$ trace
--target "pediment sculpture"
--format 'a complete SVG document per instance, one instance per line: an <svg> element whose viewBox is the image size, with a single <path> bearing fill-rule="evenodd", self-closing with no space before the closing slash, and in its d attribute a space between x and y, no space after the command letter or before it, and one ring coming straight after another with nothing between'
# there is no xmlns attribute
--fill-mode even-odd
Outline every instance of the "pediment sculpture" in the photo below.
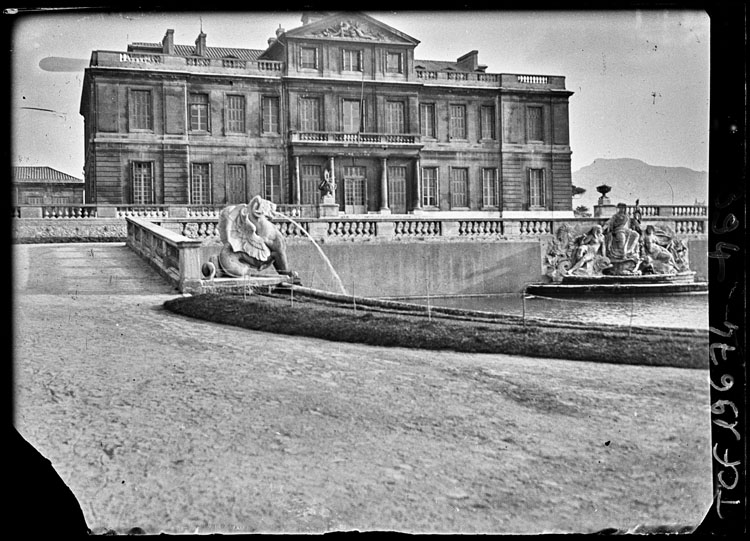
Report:
<svg viewBox="0 0 750 541"><path fill-rule="evenodd" d="M220 212L218 228L221 242L223 246L218 256L213 256L203 269L203 274L209 278L225 276L238 278L260 274L264 270L272 266L280 274L289 276L298 283L297 274L289 268L286 251L286 242L282 233L270 220L276 213L276 205L256 195L248 204L240 204L227 206Z"/></svg>
<svg viewBox="0 0 750 541"><path fill-rule="evenodd" d="M313 33L313 35L324 37L355 38L381 41L385 39L384 35L371 29L367 24L354 20L342 20L337 23L324 29Z"/></svg>

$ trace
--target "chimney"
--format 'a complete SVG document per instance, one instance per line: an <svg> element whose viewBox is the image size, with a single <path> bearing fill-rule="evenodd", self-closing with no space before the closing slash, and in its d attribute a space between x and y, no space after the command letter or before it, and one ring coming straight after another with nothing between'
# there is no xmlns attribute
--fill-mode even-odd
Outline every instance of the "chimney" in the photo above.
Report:
<svg viewBox="0 0 750 541"><path fill-rule="evenodd" d="M282 25L279 25L279 27L276 31L276 37L279 38L284 32L285 34L285 29L280 26Z"/></svg>
<svg viewBox="0 0 750 541"><path fill-rule="evenodd" d="M172 55L174 54L174 29L168 29L162 41L163 54Z"/></svg>
<svg viewBox="0 0 750 541"><path fill-rule="evenodd" d="M469 71L476 71L479 66L478 61L478 50L473 50L458 58L457 61L458 66Z"/></svg>
<svg viewBox="0 0 750 541"><path fill-rule="evenodd" d="M206 34L201 31L197 38L195 42L195 56L206 56L207 49L206 44Z"/></svg>

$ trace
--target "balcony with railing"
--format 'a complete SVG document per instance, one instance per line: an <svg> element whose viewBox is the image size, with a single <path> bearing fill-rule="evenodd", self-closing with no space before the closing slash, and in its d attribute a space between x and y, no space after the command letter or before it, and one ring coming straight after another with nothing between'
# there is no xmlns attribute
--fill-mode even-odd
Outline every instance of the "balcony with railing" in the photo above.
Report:
<svg viewBox="0 0 750 541"><path fill-rule="evenodd" d="M254 61L232 58L185 57L153 53L117 52L109 51L94 51L91 58L90 67L121 68L155 71L183 71L222 74L230 73L244 75L261 75L271 77L281 77L283 70L284 62L262 60Z"/></svg>
<svg viewBox="0 0 750 541"><path fill-rule="evenodd" d="M482 86L536 90L565 90L565 76L560 76L513 74L499 74L475 72L431 71L427 70L416 70L416 76L418 80L426 84L452 85L463 86Z"/></svg>
<svg viewBox="0 0 750 541"><path fill-rule="evenodd" d="M392 146L416 146L422 144L420 134L363 133L332 132L318 131L292 131L290 134L291 143L333 144L337 145L346 144L352 144L364 146L370 146L374 145L379 146L385 145Z"/></svg>

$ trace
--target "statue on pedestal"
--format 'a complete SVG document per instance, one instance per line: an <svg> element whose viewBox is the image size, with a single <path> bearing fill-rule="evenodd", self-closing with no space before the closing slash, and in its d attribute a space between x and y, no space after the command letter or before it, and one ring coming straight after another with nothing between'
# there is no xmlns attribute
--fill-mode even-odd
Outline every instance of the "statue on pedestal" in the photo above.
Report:
<svg viewBox="0 0 750 541"><path fill-rule="evenodd" d="M324 172L324 177L319 185L319 189L321 193L322 201L323 204L331 204L335 203L335 194L336 186L335 181L333 177L327 168Z"/></svg>

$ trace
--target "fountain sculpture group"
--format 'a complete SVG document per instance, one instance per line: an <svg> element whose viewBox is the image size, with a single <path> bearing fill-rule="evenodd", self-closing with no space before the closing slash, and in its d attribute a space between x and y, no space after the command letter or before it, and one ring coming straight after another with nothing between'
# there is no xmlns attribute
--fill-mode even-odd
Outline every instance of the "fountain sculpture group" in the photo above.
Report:
<svg viewBox="0 0 750 541"><path fill-rule="evenodd" d="M689 267L687 245L681 240L676 238L668 226L641 225L641 214L637 202L632 214L627 213L627 206L623 203L618 204L616 213L603 225L595 225L581 233L566 224L559 228L546 256L547 275L555 282L581 282L580 278L616 277L625 279L632 277L693 277Z"/></svg>
<svg viewBox="0 0 750 541"><path fill-rule="evenodd" d="M283 235L269 219L277 214L275 204L256 195L248 204L227 205L220 213L218 226L220 239L223 246L218 256L214 256L202 267L203 274L210 279L219 276L238 278L257 275L272 265L279 274L288 276L296 283L300 283L297 274L289 268L286 252L286 242Z"/></svg>

